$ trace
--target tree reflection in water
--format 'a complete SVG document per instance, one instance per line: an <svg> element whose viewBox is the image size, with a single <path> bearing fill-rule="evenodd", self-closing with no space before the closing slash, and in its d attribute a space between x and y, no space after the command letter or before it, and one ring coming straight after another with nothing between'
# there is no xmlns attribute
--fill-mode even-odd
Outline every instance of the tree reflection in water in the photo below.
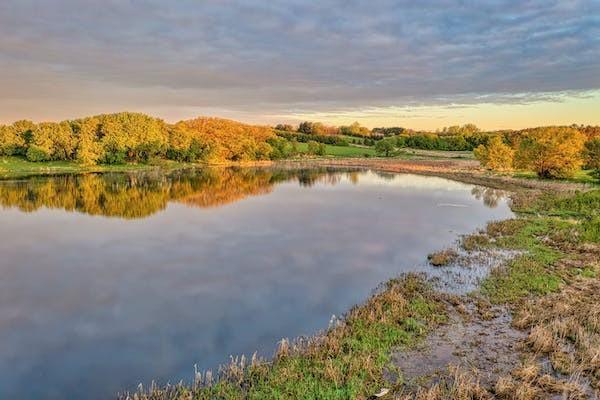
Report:
<svg viewBox="0 0 600 400"><path fill-rule="evenodd" d="M16 208L25 212L33 212L41 208L58 209L81 212L86 214L129 219L143 218L154 214L164 209L169 202L177 202L188 206L201 208L216 207L242 200L250 196L257 196L270 193L276 184L293 180L303 187L310 187L318 183L332 185L339 184L344 177L353 184L358 184L359 175L356 170L346 171L324 168L291 169L243 168L205 168L166 173L121 173L68 175L48 177L35 177L23 180L0 182L0 206L7 208ZM486 206L495 208L506 195L505 191L481 187L473 187L472 192L475 198L482 199ZM377 173L378 176L394 180L394 174Z"/></svg>

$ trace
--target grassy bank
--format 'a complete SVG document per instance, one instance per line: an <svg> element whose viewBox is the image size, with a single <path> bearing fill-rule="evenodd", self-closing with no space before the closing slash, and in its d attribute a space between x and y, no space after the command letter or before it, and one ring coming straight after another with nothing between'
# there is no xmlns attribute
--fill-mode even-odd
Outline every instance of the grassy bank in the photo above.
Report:
<svg viewBox="0 0 600 400"><path fill-rule="evenodd" d="M338 146L326 144L325 147L325 152L324 156L337 157L373 157L377 155L373 147L345 146ZM308 153L308 143L296 143L297 150L302 153Z"/></svg>
<svg viewBox="0 0 600 400"><path fill-rule="evenodd" d="M529 191L514 194L512 207L520 216L516 219L490 223L484 231L463 238L462 247L470 251L495 249L518 251L518 255L491 273L481 286L481 293L493 303L508 307L513 315L512 326L527 333L522 353L523 364L507 375L497 377L494 387L486 389L480 387L476 381L463 382L463 390L479 390L482 398L511 398L528 399L549 398L556 394L573 399L593 398L600 395L600 203L600 202L600 190L568 194L552 192L534 193ZM449 389L456 389L452 383Z"/></svg>
<svg viewBox="0 0 600 400"><path fill-rule="evenodd" d="M72 174L91 172L123 172L149 170L159 168L168 170L173 169L188 168L194 166L194 164L182 163L172 161L164 160L158 163L139 164L131 163L115 165L104 165L84 166L72 161L59 161L31 162L22 157L6 156L0 158L0 178L13 178L42 175L65 174Z"/></svg>

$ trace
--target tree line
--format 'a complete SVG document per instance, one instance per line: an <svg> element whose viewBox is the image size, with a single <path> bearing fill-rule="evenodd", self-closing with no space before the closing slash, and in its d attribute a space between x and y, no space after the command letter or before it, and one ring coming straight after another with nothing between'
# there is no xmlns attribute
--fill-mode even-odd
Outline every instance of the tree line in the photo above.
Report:
<svg viewBox="0 0 600 400"><path fill-rule="evenodd" d="M169 124L160 119L139 113L122 112L124 113L107 114L67 121L34 123L30 121L18 121L10 125L0 126L0 155L21 155L31 161L74 160L86 165L101 164L115 164L127 162L146 162L154 158L164 158L186 162L205 161L213 162L226 161L240 161L270 159L273 148L268 142L276 136L270 127L249 125L230 120L215 118L200 118Z"/></svg>
<svg viewBox="0 0 600 400"><path fill-rule="evenodd" d="M474 152L476 157L485 168L497 171L528 170L534 171L541 178L570 178L583 168L593 170L593 174L600 180L600 127L580 126L574 125L569 127L559 126L553 126L533 128L516 131L501 132L490 137L487 144L483 144L477 147Z"/></svg>

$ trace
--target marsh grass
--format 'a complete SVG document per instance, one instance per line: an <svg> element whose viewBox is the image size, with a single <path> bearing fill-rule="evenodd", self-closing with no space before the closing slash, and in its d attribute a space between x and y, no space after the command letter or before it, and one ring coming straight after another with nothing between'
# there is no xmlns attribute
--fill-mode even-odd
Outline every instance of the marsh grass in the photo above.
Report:
<svg viewBox="0 0 600 400"><path fill-rule="evenodd" d="M435 252L428 255L428 259L431 265L436 266L436 267L449 265L457 260L459 256L458 252L452 249L447 249Z"/></svg>
<svg viewBox="0 0 600 400"><path fill-rule="evenodd" d="M564 398L580 399L600 395L600 257L600 247L597 243L600 229L600 190L568 195L563 193L544 193L524 199L516 199L516 208L523 213L519 219L490 223L483 234L494 247L523 250L523 253L492 273L482 284L482 291L494 303L512 304L514 312L513 326L529 332L526 347L532 358L509 377L501 377L496 384L496 394L501 398L513 396L524 399L545 398L552 394L562 394ZM545 371L540 367L541 357L547 359L551 366L551 371Z"/></svg>

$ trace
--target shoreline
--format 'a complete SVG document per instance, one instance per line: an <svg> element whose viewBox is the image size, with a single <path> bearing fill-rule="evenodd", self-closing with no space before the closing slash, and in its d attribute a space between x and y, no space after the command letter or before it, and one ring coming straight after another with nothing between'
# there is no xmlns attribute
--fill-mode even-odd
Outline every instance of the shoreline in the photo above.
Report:
<svg viewBox="0 0 600 400"><path fill-rule="evenodd" d="M511 209L518 215L513 219L491 222L484 230L459 238L462 249L471 254L480 251L514 251L516 256L503 260L471 294L462 296L450 295L434 289L421 278L410 274L384 282L371 298L353 308L330 328L307 339L283 340L271 361L239 358L221 369L216 380L211 373L197 374L192 386L170 386L137 393L139 399L267 398L272 397L297 398L307 397L375 399L444 399L466 394L472 398L508 398L517 392L523 400L561 394L575 398L588 398L600 395L600 368L595 362L593 347L577 349L577 339L586 332L585 315L570 307L567 311L552 306L554 297L566 297L576 292L575 300L586 305L586 311L600 308L600 300L593 297L593 289L600 288L600 246L594 232L595 220L591 221L592 241L584 238L588 215L600 211L600 190L593 191L593 186L569 182L550 182L492 175L481 170L455 169L449 161L359 160L302 160L276 163L278 167L336 167L369 168L383 172L410 173L435 176L512 191ZM547 326L565 318L569 313L577 315L572 327L576 339L574 344ZM424 353L428 369L411 371L408 366ZM592 343L600 343L600 332L590 332ZM506 355L501 364L485 361ZM571 354L563 351L572 345ZM374 366L372 356L379 360ZM398 304L409 304L397 309Z"/></svg>
<svg viewBox="0 0 600 400"><path fill-rule="evenodd" d="M593 185L570 182L545 181L492 174L465 160L335 159L312 159L211 165L217 167L267 167L288 168L319 167L372 169L380 172L409 173L440 177L512 192L511 209L517 214L514 219L492 222L483 230L459 239L465 253L514 251L517 255L501 262L470 295L456 296L435 289L422 278L410 274L384 282L367 301L354 307L340 320L324 331L309 338L282 341L272 360L235 358L217 374L197 372L193 384L151 388L136 394L138 399L163 399L256 398L273 397L370 398L387 390L380 398L386 399L451 398L461 392L479 398L505 397L521 389L523 400L564 393L573 398L600 396L600 369L592 346L600 343L600 329L590 332L585 322L592 314L592 324L600 323L600 314L593 313L600 308L600 300L593 296L600 288L600 248L596 215L600 210L600 191ZM165 167L161 166L107 171L56 172L63 173L135 172L158 169L171 170L209 167L205 164ZM567 328L575 340L565 337L554 325L573 315ZM497 364L485 361L500 355L509 355L496 372ZM556 308L557 298L567 305L574 298L576 302L566 310ZM428 369L409 369L416 359ZM453 268L465 268L460 259ZM487 337L479 346L474 341Z"/></svg>
<svg viewBox="0 0 600 400"><path fill-rule="evenodd" d="M8 157L0 157L0 181L37 176L47 176L69 174L104 173L114 172L118 173L139 172L160 170L169 171L204 168L253 167L301 168L320 167L351 168L373 169L381 172L402 173L411 173L420 175L441 177L471 184L486 186L491 188L507 190L530 189L563 191L588 190L600 186L600 181L596 183L571 181L567 180L541 180L537 178L525 178L507 174L494 173L481 168L478 161L472 160L451 158L427 158L415 159L393 158L310 158L256 161L213 163L186 163L171 161L166 161L155 164L134 164L102 165L87 167L71 162L33 163L18 159L29 167L25 169L4 166L10 161Z"/></svg>

